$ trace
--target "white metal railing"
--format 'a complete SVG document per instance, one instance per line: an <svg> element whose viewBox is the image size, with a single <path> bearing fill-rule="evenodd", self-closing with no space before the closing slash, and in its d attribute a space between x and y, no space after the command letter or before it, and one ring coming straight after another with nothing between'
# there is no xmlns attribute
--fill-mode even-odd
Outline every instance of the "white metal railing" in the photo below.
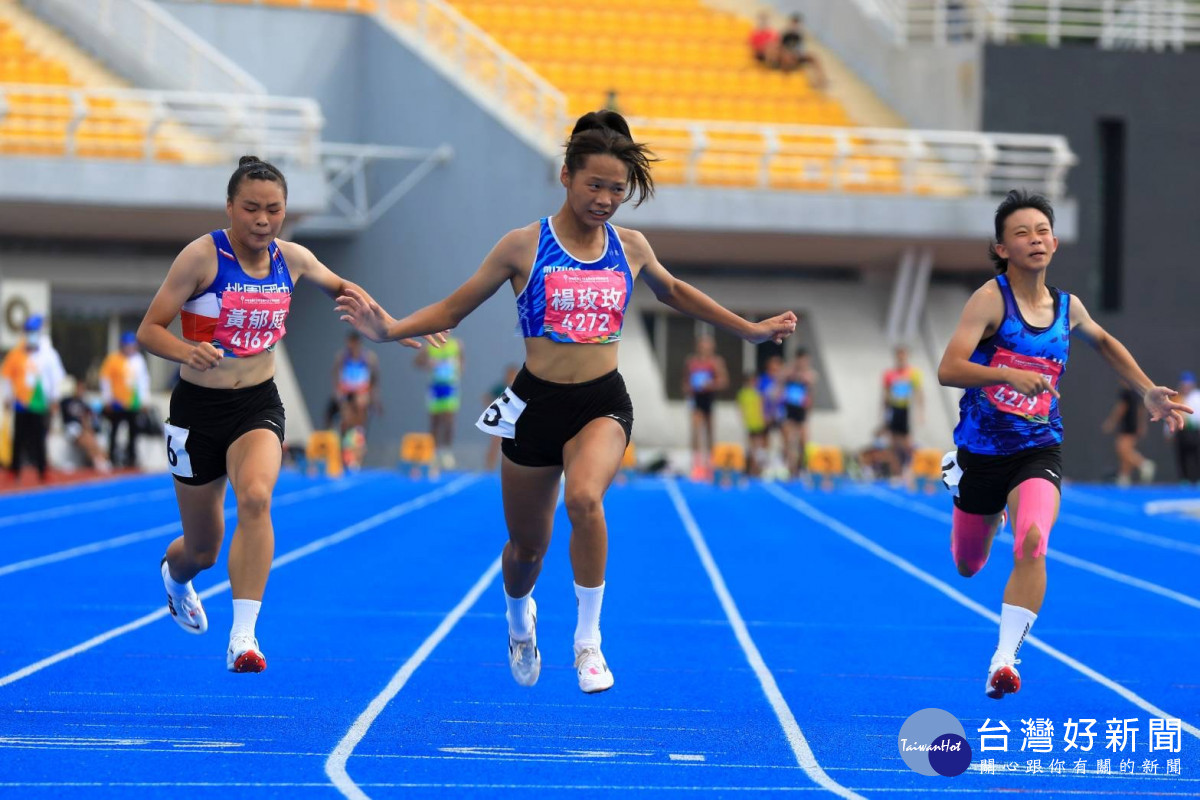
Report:
<svg viewBox="0 0 1200 800"><path fill-rule="evenodd" d="M1181 51L1190 46L1200 45L1200 0L855 0L865 13L888 29L895 41L901 44L920 42L944 43L985 38L997 43L1040 43L1056 47L1066 40L1093 43L1104 49L1144 49Z"/></svg>
<svg viewBox="0 0 1200 800"><path fill-rule="evenodd" d="M266 94L264 86L157 4L148 0L23 0L31 9L69 31L78 40L122 71L137 74L142 84L175 90Z"/></svg>
<svg viewBox="0 0 1200 800"><path fill-rule="evenodd" d="M476 98L504 122L524 128L539 147L549 152L557 152L565 135L568 120L565 95L444 0L377 0L377 17L403 35L408 43L436 60L445 71L466 87L477 89Z"/></svg>
<svg viewBox="0 0 1200 800"><path fill-rule="evenodd" d="M312 99L186 92L113 89L85 89L40 85L0 84L0 155L36 155L156 160L192 163L227 163L246 153L314 166L320 158L321 132L325 123L318 104Z"/></svg>
<svg viewBox="0 0 1200 800"><path fill-rule="evenodd" d="M655 179L664 184L739 186L769 189L895 194L952 197L1001 195L1018 186L1057 199L1064 195L1067 170L1077 161L1064 136L900 129L840 128L815 126L636 119L630 123L638 139L645 141L663 161L655 167Z"/></svg>

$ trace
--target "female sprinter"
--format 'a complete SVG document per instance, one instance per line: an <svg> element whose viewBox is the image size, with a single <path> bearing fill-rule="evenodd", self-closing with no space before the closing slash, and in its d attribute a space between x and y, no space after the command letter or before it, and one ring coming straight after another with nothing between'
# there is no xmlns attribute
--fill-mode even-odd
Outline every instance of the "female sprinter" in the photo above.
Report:
<svg viewBox="0 0 1200 800"><path fill-rule="evenodd" d="M617 345L634 280L641 274L660 301L686 315L714 324L752 342L780 341L794 331L797 318L790 311L759 323L748 322L666 271L641 233L613 226L609 221L622 203L637 195L639 203L654 192L647 147L633 141L626 120L615 112L601 111L582 115L567 143L560 179L567 192L565 202L556 214L504 235L488 255L477 272L451 295L397 322L366 294L351 290L337 300L341 317L378 342L454 327L506 282L513 287L526 348L526 364L509 387L482 415L476 426L502 439L502 491L509 538L502 557L509 629L509 659L513 676L520 685L532 686L539 678L541 661L535 635L536 607L531 595L549 544L560 479L565 470L565 504L572 527L570 550L579 609L573 647L579 685L584 692L606 691L614 682L601 651L599 620L604 587L608 537L602 500L621 463L633 424L632 405L617 367Z"/></svg>
<svg viewBox="0 0 1200 800"><path fill-rule="evenodd" d="M180 379L171 396L167 436L167 455L175 485L184 534L170 544L160 566L171 615L185 631L198 634L207 631L207 617L190 580L216 562L225 532L223 507L227 475L236 496L238 520L228 559L234 617L227 654L227 669L236 672L261 672L267 664L255 637L255 625L273 556L274 542L270 511L271 495L280 470L285 412L274 382L274 345L284 336L292 289L298 278L307 278L332 297L354 287L333 273L303 246L276 239L284 222L287 194L286 180L277 167L246 155L230 179L226 196L230 228L214 231L188 244L175 260L138 329L138 341L148 352L181 363ZM166 329L176 316L182 317L182 340Z"/></svg>
<svg viewBox="0 0 1200 800"><path fill-rule="evenodd" d="M985 690L995 700L1021 689L1016 656L1041 607L1046 589L1045 552L1060 506L1062 425L1057 386L1068 361L1070 334L1083 338L1138 394L1154 420L1164 420L1170 429L1178 431L1189 408L1169 400L1174 390L1153 384L1126 348L1092 319L1078 298L1046 284L1046 271L1057 248L1052 207L1043 196L1011 191L995 213L995 241L989 252L999 274L971 295L941 362L937 376L942 385L967 389L960 403L960 421L953 433L957 451L948 453L943 464L946 483L955 492L951 549L959 574L970 578L985 565L1006 504L1013 524L1014 564L1004 592L998 645L989 665Z"/></svg>

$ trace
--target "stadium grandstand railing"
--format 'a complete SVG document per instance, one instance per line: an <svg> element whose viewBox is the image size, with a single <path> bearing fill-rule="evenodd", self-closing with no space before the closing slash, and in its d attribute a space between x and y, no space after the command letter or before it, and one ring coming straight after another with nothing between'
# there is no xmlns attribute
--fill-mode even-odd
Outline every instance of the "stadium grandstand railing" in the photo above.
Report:
<svg viewBox="0 0 1200 800"><path fill-rule="evenodd" d="M50 156L148 160L194 163L224 163L249 151L306 165L319 162L323 118L318 104L312 99L142 90L79 88L53 85L0 83L0 155Z"/></svg>
<svg viewBox="0 0 1200 800"><path fill-rule="evenodd" d="M264 86L240 68L206 41L150 0L23 0L27 6L51 19L84 42L107 42L105 57L113 61L121 71L138 76L143 86L177 90L266 94Z"/></svg>
<svg viewBox="0 0 1200 800"><path fill-rule="evenodd" d="M1056 47L1065 42L1094 44L1105 49L1145 49L1181 51L1200 44L1200 1L1188 0L855 0L870 16L886 26L897 43L929 43L942 44L972 40L989 40L995 43L1038 43Z"/></svg>
<svg viewBox="0 0 1200 800"><path fill-rule="evenodd" d="M654 168L659 183L830 192L860 192L951 197L1002 195L1011 186L1020 185L1055 198L1064 196L1066 171L1077 161L1064 136L899 129L842 128L650 119L633 119L630 123L663 161Z"/></svg>

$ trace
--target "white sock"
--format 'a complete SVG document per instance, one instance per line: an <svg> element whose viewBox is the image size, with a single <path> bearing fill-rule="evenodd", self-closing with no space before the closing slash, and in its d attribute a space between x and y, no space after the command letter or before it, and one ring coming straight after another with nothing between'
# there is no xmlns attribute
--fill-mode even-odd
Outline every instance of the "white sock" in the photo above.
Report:
<svg viewBox="0 0 1200 800"><path fill-rule="evenodd" d="M254 639L256 620L261 607L261 602L245 599L233 599L234 618L230 636L231 639L240 634L244 634Z"/></svg>
<svg viewBox="0 0 1200 800"><path fill-rule="evenodd" d="M999 640L996 654L1007 659L1014 659L1028 633L1037 617L1035 613L1025 608L1004 603L1002 605Z"/></svg>
<svg viewBox="0 0 1200 800"><path fill-rule="evenodd" d="M599 648L601 641L601 635L599 623L605 585L603 582L600 586L592 588L583 587L577 584L574 586L577 599L577 625L574 637L574 644L577 651L586 645Z"/></svg>
<svg viewBox="0 0 1200 800"><path fill-rule="evenodd" d="M529 610L529 605L532 595L532 590L525 596L518 598L511 597L505 589L505 596L507 608L507 617L510 635L515 641L528 641L533 635L532 621Z"/></svg>
<svg viewBox="0 0 1200 800"><path fill-rule="evenodd" d="M181 584L175 581L171 576L168 563L165 573L164 583L167 589L172 595L179 596L187 594L188 590L188 583Z"/></svg>

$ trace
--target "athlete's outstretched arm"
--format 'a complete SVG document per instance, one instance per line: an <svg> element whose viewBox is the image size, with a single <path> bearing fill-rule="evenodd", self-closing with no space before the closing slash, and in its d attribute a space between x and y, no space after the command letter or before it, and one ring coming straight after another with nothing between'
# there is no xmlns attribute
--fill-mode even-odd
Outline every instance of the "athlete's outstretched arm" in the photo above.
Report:
<svg viewBox="0 0 1200 800"><path fill-rule="evenodd" d="M520 253L528 251L528 230L520 229L507 233L485 258L477 272L449 296L419 310L400 320L395 319L367 294L360 290L350 289L337 298L337 310L343 319L373 341L380 342L428 335L452 329L516 274L515 265Z"/></svg>
<svg viewBox="0 0 1200 800"><path fill-rule="evenodd" d="M947 346L938 369L938 379L942 386L969 388L1007 384L1024 396L1033 397L1045 392L1060 396L1049 379L1037 372L1013 369L990 367L972 362L970 358L979 342L996 332L1003 320L1004 302L996 282L990 281L974 293L965 306L958 325Z"/></svg>
<svg viewBox="0 0 1200 800"><path fill-rule="evenodd" d="M1142 396L1144 404L1151 414L1151 421L1163 420L1171 432L1182 430L1185 415L1194 413L1191 408L1171 400L1176 391L1166 386L1156 386L1144 372L1124 345L1092 319L1084 306L1075 295L1071 295L1070 321L1072 334L1079 336L1096 350L1127 383Z"/></svg>
<svg viewBox="0 0 1200 800"><path fill-rule="evenodd" d="M151 303L137 331L137 338L141 347L159 357L184 364L201 371L216 367L223 357L223 353L208 342L189 343L171 333L167 328L179 313L184 303L212 281L215 275L215 253L210 237L204 236L188 244L175 259L164 281Z"/></svg>
<svg viewBox="0 0 1200 800"><path fill-rule="evenodd" d="M756 323L748 321L728 310L703 292L670 274L658 260L648 242L640 232L625 228L622 239L628 259L641 265L640 273L659 301L683 314L712 324L755 344L771 340L780 343L796 330L797 316L790 311Z"/></svg>
<svg viewBox="0 0 1200 800"><path fill-rule="evenodd" d="M307 248L293 242L284 242L287 248L285 256L290 267L297 276L311 281L330 297L335 298L349 291L366 292L360 286L337 275L325 265ZM403 346L421 349L421 343L414 339L406 338L399 341ZM427 342L436 347L443 342L444 338L436 336L426 336Z"/></svg>

